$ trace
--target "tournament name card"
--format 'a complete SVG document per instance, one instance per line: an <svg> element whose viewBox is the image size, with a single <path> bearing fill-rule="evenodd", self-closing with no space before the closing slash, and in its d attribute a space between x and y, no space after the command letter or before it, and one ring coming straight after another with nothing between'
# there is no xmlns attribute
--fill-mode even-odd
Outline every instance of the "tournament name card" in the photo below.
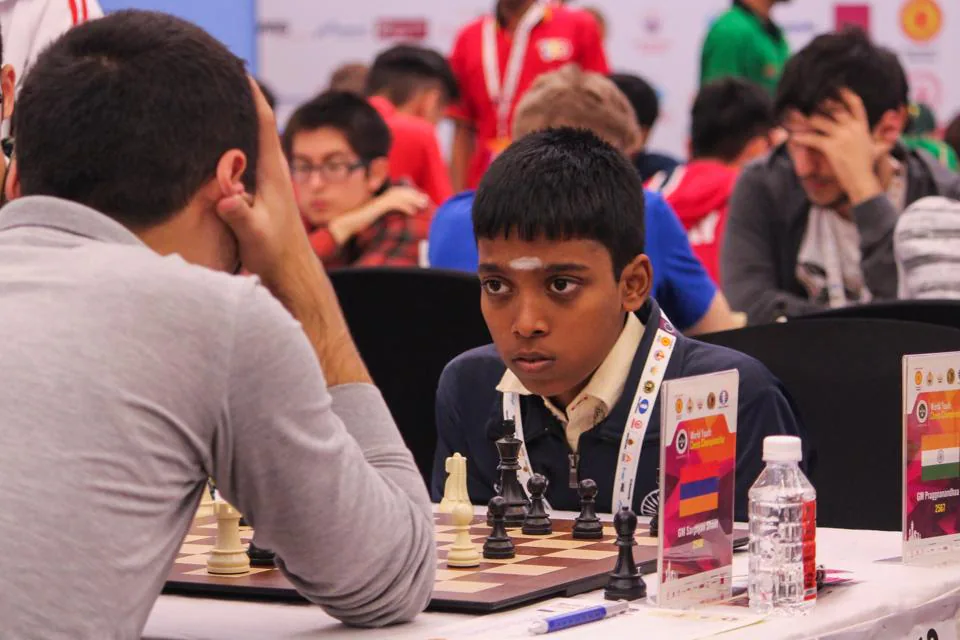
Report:
<svg viewBox="0 0 960 640"><path fill-rule="evenodd" d="M739 372L732 370L724 372L663 382L661 401L660 507L658 569L659 579L658 604L663 607L682 608L729 599L732 587L734 499Z"/></svg>
<svg viewBox="0 0 960 640"><path fill-rule="evenodd" d="M960 352L903 356L903 558L906 563L933 564L960 560L960 456Z"/></svg>

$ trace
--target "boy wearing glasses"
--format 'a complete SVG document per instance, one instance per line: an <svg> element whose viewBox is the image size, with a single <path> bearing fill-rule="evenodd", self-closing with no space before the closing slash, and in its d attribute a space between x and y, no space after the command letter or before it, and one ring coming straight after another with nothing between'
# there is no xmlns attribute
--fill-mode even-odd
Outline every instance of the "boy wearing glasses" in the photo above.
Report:
<svg viewBox="0 0 960 640"><path fill-rule="evenodd" d="M289 120L283 138L284 149L288 158L300 208L313 248L326 267L367 266L416 266L418 262L418 245L426 236L426 216L414 216L429 205L429 199L416 189L390 183L389 172L390 131L382 118L363 98L351 93L329 91L299 107Z"/></svg>

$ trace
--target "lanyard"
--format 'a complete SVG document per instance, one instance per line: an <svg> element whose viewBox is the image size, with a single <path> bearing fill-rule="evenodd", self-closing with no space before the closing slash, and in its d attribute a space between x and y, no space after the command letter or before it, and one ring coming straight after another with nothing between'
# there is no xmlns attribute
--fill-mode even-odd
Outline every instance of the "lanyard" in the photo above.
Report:
<svg viewBox="0 0 960 640"><path fill-rule="evenodd" d="M541 0L532 6L522 18L516 29L507 62L505 79L501 81L499 57L497 42L497 19L491 15L486 18L482 28L482 58L484 77L488 94L497 112L497 138L504 139L508 137L510 110L516 95L532 29L544 18L546 3Z"/></svg>
<svg viewBox="0 0 960 640"><path fill-rule="evenodd" d="M618 512L622 506L632 506L638 464L644 437L659 394L660 389L677 340L673 326L661 311L660 324L649 352L639 381L623 431L615 478L612 513ZM521 415L519 393L509 392L504 394L502 407L504 420L514 420L516 428L516 436L520 442L518 481L525 487L533 473L526 447Z"/></svg>

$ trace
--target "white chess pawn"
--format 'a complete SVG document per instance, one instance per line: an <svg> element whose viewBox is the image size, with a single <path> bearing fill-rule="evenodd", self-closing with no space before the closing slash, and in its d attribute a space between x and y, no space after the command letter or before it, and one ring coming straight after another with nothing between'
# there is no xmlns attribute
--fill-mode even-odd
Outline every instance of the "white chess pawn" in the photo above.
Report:
<svg viewBox="0 0 960 640"><path fill-rule="evenodd" d="M467 504L459 503L454 506L452 513L452 518L456 533L456 537L448 551L446 560L448 567L466 568L479 566L481 558L477 545L472 542L469 530L473 517L473 508Z"/></svg>
<svg viewBox="0 0 960 640"><path fill-rule="evenodd" d="M211 551L207 561L207 571L212 574L233 575L249 572L250 568L250 561L240 537L239 523L242 515L228 503L218 500L214 505L214 510L217 520L217 532L215 546Z"/></svg>

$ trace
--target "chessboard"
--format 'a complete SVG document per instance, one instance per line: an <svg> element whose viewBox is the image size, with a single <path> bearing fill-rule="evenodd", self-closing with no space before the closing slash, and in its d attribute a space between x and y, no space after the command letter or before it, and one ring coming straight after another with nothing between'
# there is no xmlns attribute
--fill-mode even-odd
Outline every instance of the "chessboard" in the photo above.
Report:
<svg viewBox="0 0 960 640"><path fill-rule="evenodd" d="M610 524L604 527L602 540L574 540L572 534L573 520L553 519L553 534L537 536L523 535L519 529L508 531L516 547L516 557L508 560L481 560L479 567L459 569L448 568L445 561L447 549L454 539L454 528L449 514L434 514L437 544L437 571L430 609L463 612L489 612L550 597L566 597L602 588L616 560L615 532ZM207 555L214 545L217 525L214 515L202 515L195 520L181 548L164 589L165 593L211 597L234 597L262 600L300 602L304 601L279 570L273 567L252 567L249 572L235 576L211 575L206 570ZM634 556L643 574L656 572L657 539L648 535L644 524L638 528ZM491 531L482 516L477 516L470 527L471 540L480 547ZM253 535L252 529L243 526L240 538L248 544ZM746 531L738 528L735 533L739 543L744 541Z"/></svg>

